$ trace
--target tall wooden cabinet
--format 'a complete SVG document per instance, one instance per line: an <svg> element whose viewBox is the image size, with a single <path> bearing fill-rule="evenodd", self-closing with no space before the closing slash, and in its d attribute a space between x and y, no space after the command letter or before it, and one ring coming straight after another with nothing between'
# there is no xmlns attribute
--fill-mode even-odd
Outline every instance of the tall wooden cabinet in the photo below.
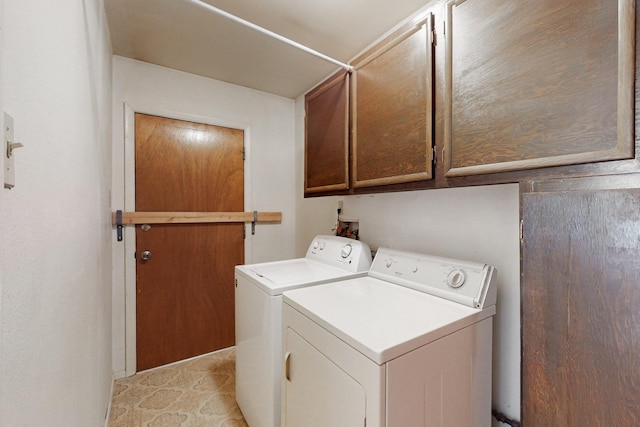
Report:
<svg viewBox="0 0 640 427"><path fill-rule="evenodd" d="M448 0L446 4L445 142L446 176L451 177L630 158L634 157L634 0L580 0L568 1L546 0Z"/></svg>
<svg viewBox="0 0 640 427"><path fill-rule="evenodd" d="M640 426L640 175L621 175L616 177L587 178L578 180L535 182L527 186L522 195L522 425L526 427L549 426Z"/></svg>

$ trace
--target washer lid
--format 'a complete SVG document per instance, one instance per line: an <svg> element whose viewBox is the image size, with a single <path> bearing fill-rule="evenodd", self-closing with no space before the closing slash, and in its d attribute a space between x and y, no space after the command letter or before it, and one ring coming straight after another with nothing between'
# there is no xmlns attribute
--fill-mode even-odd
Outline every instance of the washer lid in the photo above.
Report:
<svg viewBox="0 0 640 427"><path fill-rule="evenodd" d="M483 310L470 307L441 298L371 277L363 277L287 292L283 296L284 303L299 311L378 364L382 364L399 356L495 314L495 306L493 305Z"/></svg>
<svg viewBox="0 0 640 427"><path fill-rule="evenodd" d="M250 279L261 289L270 295L278 295L287 290L338 280L366 275L367 271L356 273L306 258L295 259L257 264L236 266L236 274L240 274Z"/></svg>

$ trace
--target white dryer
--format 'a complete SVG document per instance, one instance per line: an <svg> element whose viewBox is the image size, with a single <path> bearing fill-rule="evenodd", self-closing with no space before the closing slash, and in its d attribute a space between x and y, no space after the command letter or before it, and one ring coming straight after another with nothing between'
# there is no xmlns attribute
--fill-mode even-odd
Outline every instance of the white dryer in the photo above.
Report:
<svg viewBox="0 0 640 427"><path fill-rule="evenodd" d="M281 312L283 291L316 285L338 280L366 275L371 263L371 250L364 242L333 236L316 236L311 243L304 258L240 266L235 267L236 399L249 427L278 427L280 423L281 352L282 333Z"/></svg>
<svg viewBox="0 0 640 427"><path fill-rule="evenodd" d="M283 296L283 336L282 427L325 427L329 426L408 427L441 426L454 427L487 427L491 425L492 316L496 313L496 270L488 265L381 248L377 253L368 276L285 292Z"/></svg>

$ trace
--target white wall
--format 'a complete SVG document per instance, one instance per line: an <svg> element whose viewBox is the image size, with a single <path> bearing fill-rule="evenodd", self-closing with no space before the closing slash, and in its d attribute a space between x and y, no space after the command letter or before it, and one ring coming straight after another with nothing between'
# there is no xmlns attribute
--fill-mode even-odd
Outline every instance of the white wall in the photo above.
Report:
<svg viewBox="0 0 640 427"><path fill-rule="evenodd" d="M262 92L233 85L170 69L116 56L114 62L113 115L113 168L114 210L125 207L124 186L132 182L131 158L125 154L123 107L125 103L134 111L245 129L247 156L245 167L245 211L280 211L283 215L282 224L260 224L256 226L256 235L252 236L248 226L246 244L249 249L245 257L246 264L290 258L294 255L295 202L294 135L294 101ZM130 318L131 311L125 312L125 288L125 277L133 267L125 270L125 248L123 242L116 242L114 233L113 251L114 255L113 296L114 306L113 367L117 377L128 373L132 357L131 324L125 325L125 314ZM130 308L133 301L127 301ZM126 256L132 259L132 253Z"/></svg>
<svg viewBox="0 0 640 427"><path fill-rule="evenodd" d="M360 238L376 250L379 246L488 263L498 269L498 293L497 314L494 321L493 405L500 411L514 419L520 419L520 310L519 199L517 184L404 192L356 196L303 198L304 101L302 96L296 100L296 137L297 177L296 194L297 224L297 254L301 257L315 234L330 234L336 220L337 200L343 200L342 217L360 220Z"/></svg>
<svg viewBox="0 0 640 427"><path fill-rule="evenodd" d="M109 194L111 180L111 50L102 1L4 0L4 38L2 79L3 107L15 119L15 139L26 146L15 152L16 188L2 191L0 224L2 268L1 412L0 424L7 426L103 426L112 383L111 362L111 236Z"/></svg>
<svg viewBox="0 0 640 427"><path fill-rule="evenodd" d="M4 90L2 87L3 83L4 69L4 0L0 0L0 130L4 128ZM0 324L1 326L2 312L2 301L4 277L4 259L2 243L0 243ZM2 372L2 345L3 341L2 334L2 329L0 326L0 384L2 384L3 377ZM0 213L4 212L4 190L0 190ZM4 162L5 156L0 154L0 171L4 171ZM0 226L0 242L4 241L4 228ZM1 420L3 419L2 405L0 405L0 426L4 425ZM5 147L1 143L0 147Z"/></svg>

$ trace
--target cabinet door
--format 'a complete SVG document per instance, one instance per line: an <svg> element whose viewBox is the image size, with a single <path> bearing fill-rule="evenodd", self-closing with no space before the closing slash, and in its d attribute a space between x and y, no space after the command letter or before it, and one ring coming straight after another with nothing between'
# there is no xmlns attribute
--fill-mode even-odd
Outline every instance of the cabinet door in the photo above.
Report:
<svg viewBox="0 0 640 427"><path fill-rule="evenodd" d="M314 193L332 191L345 190L349 188L349 104L348 100L349 86L349 74L345 72L340 72L306 95L305 100L306 115L305 122L305 195Z"/></svg>
<svg viewBox="0 0 640 427"><path fill-rule="evenodd" d="M365 425L366 409L366 400L364 390L360 384L289 327L286 331L286 350L288 360L285 364L285 374L286 378L283 383L283 427L356 427Z"/></svg>
<svg viewBox="0 0 640 427"><path fill-rule="evenodd" d="M432 82L431 15L382 47L354 61L352 119L354 154L353 165L354 187L364 187L432 179Z"/></svg>
<svg viewBox="0 0 640 427"><path fill-rule="evenodd" d="M554 188L544 188L539 185L535 192L522 194L523 235L522 330L522 422L526 426L640 426L640 313L640 263L640 175L633 177L610 177L563 181ZM611 183L613 187L636 187L625 189L606 189Z"/></svg>
<svg viewBox="0 0 640 427"><path fill-rule="evenodd" d="M446 176L459 176L629 158L633 158L634 43L635 13L633 0L513 0L448 0L446 10L446 97L445 132Z"/></svg>

